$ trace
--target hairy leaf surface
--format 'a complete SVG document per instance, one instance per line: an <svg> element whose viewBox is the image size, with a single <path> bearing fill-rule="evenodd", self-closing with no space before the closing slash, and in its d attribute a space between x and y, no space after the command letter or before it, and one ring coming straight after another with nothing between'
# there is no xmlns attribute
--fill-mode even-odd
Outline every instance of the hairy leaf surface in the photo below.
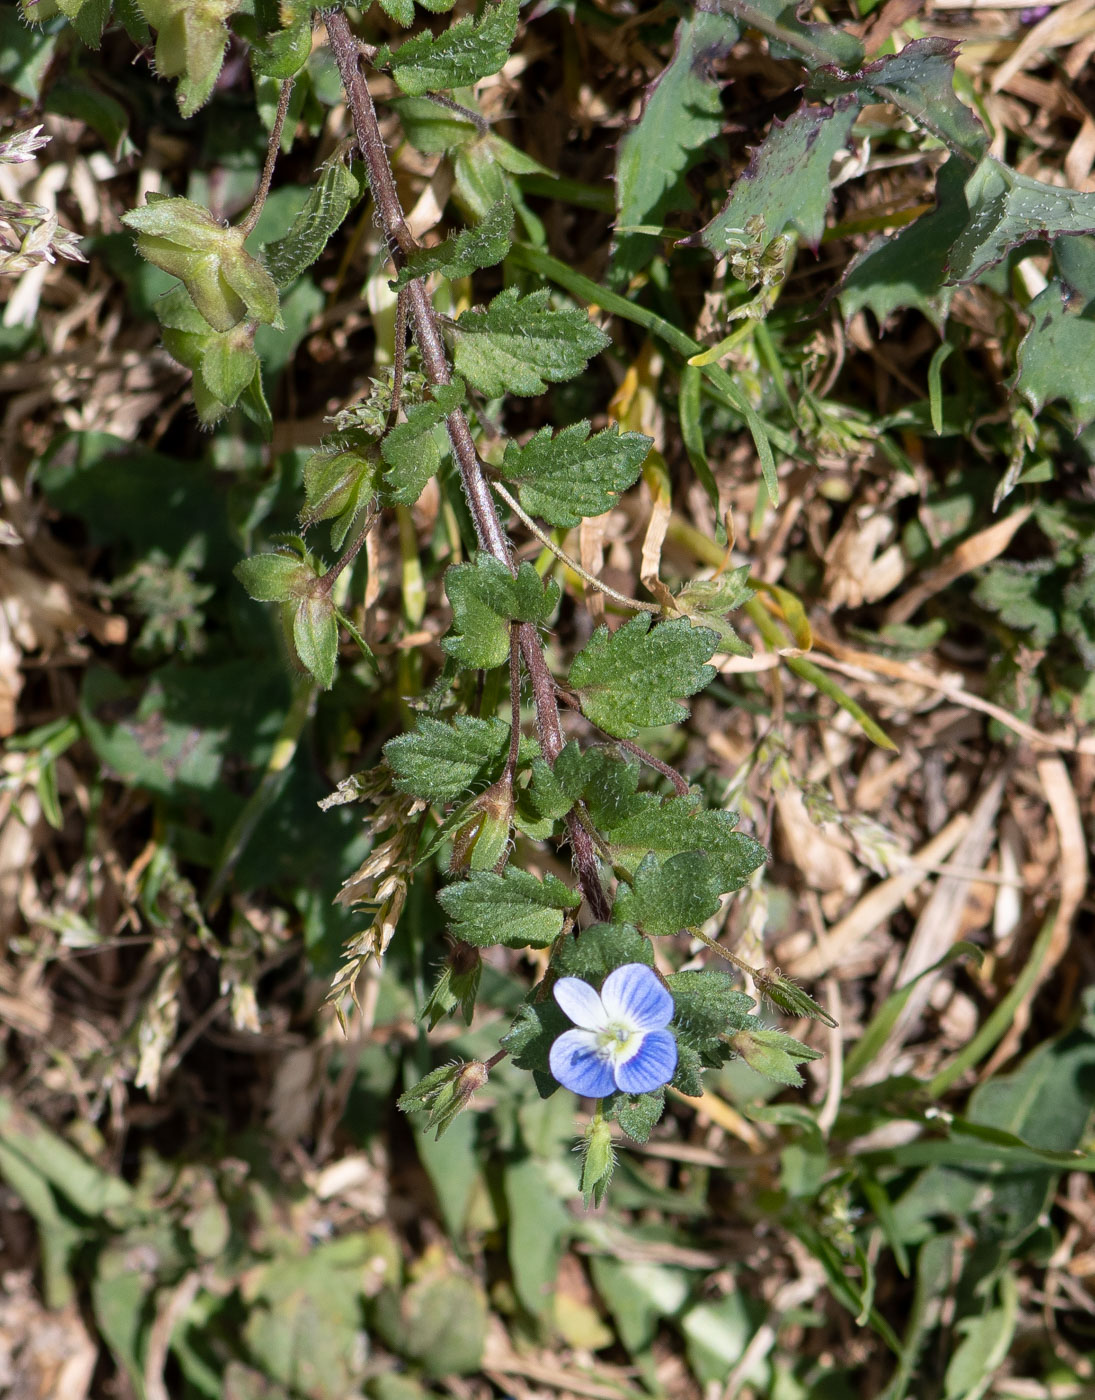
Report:
<svg viewBox="0 0 1095 1400"><path fill-rule="evenodd" d="M462 278L479 269L491 266L503 259L509 250L514 209L507 199L499 199L487 212L479 224L447 238L438 246L415 253L390 285L397 289L416 279L437 272L449 280Z"/></svg>
<svg viewBox="0 0 1095 1400"><path fill-rule="evenodd" d="M623 738L633 738L639 728L680 721L689 712L675 697L688 696L705 687L715 675L714 667L704 664L718 647L719 635L709 629L692 627L685 619L675 619L651 628L651 614L638 614L612 634L604 627L599 628L586 648L575 657L569 672L570 685L580 694L584 714L605 731Z"/></svg>
<svg viewBox="0 0 1095 1400"><path fill-rule="evenodd" d="M457 882L440 891L438 898L451 922L454 937L476 946L500 945L515 948L547 947L562 930L565 910L578 908L582 897L549 873L542 882L529 872L510 867L502 875L475 871L468 880Z"/></svg>
<svg viewBox="0 0 1095 1400"><path fill-rule="evenodd" d="M562 382L580 373L590 358L610 345L610 339L577 307L558 310L548 306L549 292L545 289L522 296L514 286L497 295L486 310L470 309L459 316L454 329L456 370L490 399L504 394L533 395L544 393L548 383Z"/></svg>
<svg viewBox="0 0 1095 1400"><path fill-rule="evenodd" d="M459 714L450 724L420 715L413 730L388 741L383 751L393 772L397 790L435 802L455 801L485 780L507 750L510 726L498 718L484 719Z"/></svg>
<svg viewBox="0 0 1095 1400"><path fill-rule="evenodd" d="M639 477L652 440L638 432L619 433L611 426L589 438L590 423L583 421L569 426L553 436L550 427L541 428L524 447L508 442L500 470L506 479L518 483L518 492L523 508L554 526L575 527L585 517L603 514L614 506L618 493L631 487Z"/></svg>
<svg viewBox="0 0 1095 1400"><path fill-rule="evenodd" d="M558 604L559 586L553 580L546 586L530 563L524 561L515 577L500 560L481 552L473 563L451 566L445 574L445 587L453 612L453 630L442 641L442 648L466 669L489 668L503 664L509 654L511 621L545 623Z"/></svg>
<svg viewBox="0 0 1095 1400"><path fill-rule="evenodd" d="M379 67L390 63L396 83L408 96L419 96L428 92L468 85L501 69L507 58L516 33L519 0L500 0L500 4L488 3L478 23L470 18L459 20L437 38L428 32L417 35L398 46L394 51L384 44L377 53L376 62Z"/></svg>

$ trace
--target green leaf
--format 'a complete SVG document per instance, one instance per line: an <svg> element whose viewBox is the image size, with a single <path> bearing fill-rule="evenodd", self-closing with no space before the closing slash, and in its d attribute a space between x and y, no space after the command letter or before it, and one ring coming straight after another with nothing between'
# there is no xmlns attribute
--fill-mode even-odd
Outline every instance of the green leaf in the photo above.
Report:
<svg viewBox="0 0 1095 1400"><path fill-rule="evenodd" d="M553 437L549 426L541 429L522 447L508 442L501 467L504 478L518 483L518 494L525 510L554 526L569 528L577 526L583 518L602 514L611 509L619 493L629 488L639 477L652 440L639 432L620 433L611 426L589 437L590 423L584 420L564 428Z"/></svg>
<svg viewBox="0 0 1095 1400"><path fill-rule="evenodd" d="M602 1204L614 1171L616 1159L613 1145L611 1129L607 1120L597 1114L588 1126L581 1144L582 1161L581 1188L585 1207Z"/></svg>
<svg viewBox="0 0 1095 1400"><path fill-rule="evenodd" d="M958 98L954 90L955 63L960 47L957 42L936 35L911 41L899 53L887 55L847 77L824 67L813 74L807 88L810 96L826 99L851 91L863 100L872 95L903 110L921 126L943 141L957 154L972 163L985 153L990 138L976 114Z"/></svg>
<svg viewBox="0 0 1095 1400"><path fill-rule="evenodd" d="M542 883L528 872L508 867L502 876L487 872L473 872L469 879L448 886L439 893L438 899L451 921L453 936L475 946L501 945L516 948L548 946L562 929L565 910L578 908L582 897L549 873Z"/></svg>
<svg viewBox="0 0 1095 1400"><path fill-rule="evenodd" d="M323 689L329 689L334 680L338 654L339 630L334 603L327 593L313 591L300 600L293 621L293 638L296 651L301 663Z"/></svg>
<svg viewBox="0 0 1095 1400"><path fill-rule="evenodd" d="M631 1097L624 1094L614 1095L608 1106L608 1112L619 1124L623 1132L637 1143L645 1143L664 1112L666 1091L662 1088L653 1092Z"/></svg>
<svg viewBox="0 0 1095 1400"><path fill-rule="evenodd" d="M1037 412L1052 399L1065 399L1080 428L1095 420L1095 384L1090 369L1095 360L1095 240L1084 237L1072 237L1059 240L1054 246L1055 277L1027 308L1032 323L1018 350L1018 374L1016 386Z"/></svg>
<svg viewBox="0 0 1095 1400"><path fill-rule="evenodd" d="M359 161L348 166L340 150L324 163L304 205L285 236L263 247L263 256L268 270L279 290L284 290L319 257L352 208L360 202L367 188L363 165Z"/></svg>
<svg viewBox="0 0 1095 1400"><path fill-rule="evenodd" d="M848 320L863 307L870 309L881 326L895 311L909 306L918 309L939 328L945 320L955 291L944 282L944 267L949 250L970 218L964 191L969 167L959 158L951 158L940 170L936 179L936 207L893 236L876 239L848 265L838 295L843 314Z"/></svg>
<svg viewBox="0 0 1095 1400"><path fill-rule="evenodd" d="M616 175L616 224L622 228L662 223L671 209L691 207L692 199L684 179L689 169L707 154L722 131L724 116L715 66L737 40L740 31L727 14L697 10L678 22L671 61L647 92L640 121L622 137L618 147ZM658 247L657 240L649 234L618 233L610 265L614 282L625 282L650 262Z"/></svg>
<svg viewBox="0 0 1095 1400"><path fill-rule="evenodd" d="M226 20L239 6L239 0L137 0L144 19L157 31L155 54L156 71L162 77L179 79L176 95L180 113L185 118L193 116L209 97L219 76L229 36Z"/></svg>
<svg viewBox="0 0 1095 1400"><path fill-rule="evenodd" d="M611 924L597 924L571 934L564 940L553 958L552 967L559 975L576 977L591 984L600 984L608 973L621 966L637 962L653 967L654 952L652 943L629 924L618 922Z"/></svg>
<svg viewBox="0 0 1095 1400"><path fill-rule="evenodd" d="M708 629L694 628L684 618L662 622L652 629L650 613L637 615L611 634L604 625L596 631L587 647L576 656L570 668L569 685L580 694L583 713L606 732L622 738L633 738L640 728L676 722L686 717L689 711L674 697L689 696L705 687L715 675L714 667L704 664L718 647L718 634Z"/></svg>
<svg viewBox="0 0 1095 1400"><path fill-rule="evenodd" d="M416 279L438 272L447 279L453 280L468 276L474 271L491 266L501 261L509 251L514 209L508 199L504 198L493 204L476 226L449 237L435 247L415 252L390 285L394 289L399 289Z"/></svg>
<svg viewBox="0 0 1095 1400"><path fill-rule="evenodd" d="M250 57L253 71L257 76L280 80L293 79L305 66L312 52L312 24L309 9L299 13L285 14L283 27L265 31L259 29L256 41L251 44ZM238 27L243 16L237 16L235 23Z"/></svg>
<svg viewBox="0 0 1095 1400"><path fill-rule="evenodd" d="M661 861L652 855L646 857L635 872L633 886L620 885L613 912L614 917L636 925L652 936L673 936L690 927L700 926L719 909L720 899L714 868L702 852L686 852Z"/></svg>
<svg viewBox="0 0 1095 1400"><path fill-rule="evenodd" d="M674 596L674 603L678 610L695 625L707 627L720 635L719 649L734 655L750 657L753 651L738 635L726 619L726 614L740 607L754 595L748 583L749 565L742 566L711 579L689 581Z"/></svg>
<svg viewBox="0 0 1095 1400"><path fill-rule="evenodd" d="M764 248L789 227L797 230L811 247L818 247L831 195L829 171L833 158L845 145L859 107L855 99L845 95L829 106L813 106L805 102L784 123L776 119L763 144L752 152L751 159L719 214L696 237L718 258L734 248Z"/></svg>
<svg viewBox="0 0 1095 1400"><path fill-rule="evenodd" d="M228 407L233 406L261 370L259 357L253 348L255 329L254 322L242 322L225 333L210 336L205 350L200 359L198 372L206 388L221 403Z"/></svg>
<svg viewBox="0 0 1095 1400"><path fill-rule="evenodd" d="M498 718L484 719L458 715L450 725L424 715L419 717L413 730L389 741L384 747L384 754L395 775L395 786L400 791L435 802L453 801L463 796L491 774L506 752L509 740L509 725Z"/></svg>
<svg viewBox="0 0 1095 1400"><path fill-rule="evenodd" d="M447 447L448 439L443 427L444 420L461 404L464 396L464 383L457 378L451 384L432 386L430 399L408 409L406 422L397 425L386 434L381 444L381 454L388 468L384 476L385 497L392 504L414 505L429 479L437 472Z"/></svg>
<svg viewBox="0 0 1095 1400"><path fill-rule="evenodd" d="M556 310L548 305L549 292L546 288L522 297L516 287L509 287L492 300L487 310L473 309L464 312L456 321L454 359L458 373L490 399L506 394L535 395L543 393L548 383L561 382L581 373L590 358L606 348L611 341L578 307Z"/></svg>
<svg viewBox="0 0 1095 1400"><path fill-rule="evenodd" d="M57 0L58 7L68 20L79 37L86 46L93 49L99 48L103 31L110 14L112 0Z"/></svg>
<svg viewBox="0 0 1095 1400"><path fill-rule="evenodd" d="M486 4L478 24L469 17L458 21L437 38L426 31L402 43L394 52L386 44L379 49L374 63L378 66L391 65L396 84L409 96L420 96L428 92L470 85L480 78L494 74L505 64L516 33L519 6L517 0Z"/></svg>
<svg viewBox="0 0 1095 1400"><path fill-rule="evenodd" d="M649 793L638 794L630 812L618 814L595 807L590 808L617 858L628 864L651 853L664 858L690 851L702 851L712 863L720 893L728 893L743 887L754 871L768 859L768 851L755 839L735 830L737 814L703 806L698 795L690 794L662 800Z"/></svg>
<svg viewBox="0 0 1095 1400"><path fill-rule="evenodd" d="M724 972L704 969L679 972L669 976L666 980L674 998L675 1010L673 1024L680 1043L708 1056L717 1056L721 1044L720 1037L734 1033L757 1022L750 1013L755 1003L751 998L735 986L732 978Z"/></svg>
<svg viewBox="0 0 1095 1400"><path fill-rule="evenodd" d="M487 669L504 664L509 654L511 621L545 623L558 605L559 585L552 580L546 586L530 562L523 562L515 577L504 563L488 554L479 553L472 563L451 566L445 573L445 589L453 611L453 631L442 640L442 649L465 669Z"/></svg>
<svg viewBox="0 0 1095 1400"><path fill-rule="evenodd" d="M549 1071L549 1055L551 1046L556 1038L571 1027L571 1022L550 995L540 1000L530 1000L524 1004L510 1029L500 1042L508 1051L515 1067L532 1071L540 1097L549 1097L559 1087ZM533 999L542 994L543 983L530 994Z"/></svg>
<svg viewBox="0 0 1095 1400"><path fill-rule="evenodd" d="M429 1377L475 1373L481 1366L489 1312L486 1298L476 1281L455 1272L437 1246L419 1262L414 1280L400 1293L387 1289L378 1296L375 1312L376 1328L383 1342L394 1351L422 1368Z"/></svg>
<svg viewBox="0 0 1095 1400"><path fill-rule="evenodd" d="M864 52L861 42L845 29L826 23L803 22L796 17L801 7L787 0L727 0L727 9L736 17L743 28L755 27L769 37L769 50L772 57L778 59L792 59L810 69L833 66L846 72L853 72L863 64Z"/></svg>
<svg viewBox="0 0 1095 1400"><path fill-rule="evenodd" d="M1016 1281L1005 1267L999 1276L1000 1305L986 1310L978 1316L965 1317L957 1322L955 1328L962 1338L951 1354L945 1371L943 1400L977 1400L987 1393L998 1371L1009 1355L1016 1329L1019 1311L1019 1295Z"/></svg>
<svg viewBox="0 0 1095 1400"><path fill-rule="evenodd" d="M389 104L397 113L405 135L415 149L426 154L442 154L477 140L480 128L470 118L441 105L427 96L392 99Z"/></svg>
<svg viewBox="0 0 1095 1400"><path fill-rule="evenodd" d="M1013 560L998 560L991 565L974 590L973 597L978 604L996 615L1008 626L1025 633L1031 646L1044 650L1060 632L1061 594L1053 585L1053 575L1057 572L1054 559L1041 559L1024 563Z"/></svg>
<svg viewBox="0 0 1095 1400"><path fill-rule="evenodd" d="M740 1030L729 1035L729 1045L757 1072L780 1083L795 1087L800 1086L804 1081L795 1066L799 1063L820 1058L821 1053L803 1045L792 1037L782 1032L761 1027Z"/></svg>
<svg viewBox="0 0 1095 1400"><path fill-rule="evenodd" d="M238 562L232 570L251 598L258 601L279 602L299 597L314 580L314 572L295 552L278 552L257 555Z"/></svg>
<svg viewBox="0 0 1095 1400"><path fill-rule="evenodd" d="M375 1255L367 1235L354 1232L322 1243L296 1257L282 1255L269 1262L256 1263L249 1272L244 1290L248 1305L240 1337L252 1357L261 1358L264 1378L287 1386L291 1394L332 1398L360 1391L363 1365L358 1335L362 1324L360 1299L355 1284Z"/></svg>
<svg viewBox="0 0 1095 1400"><path fill-rule="evenodd" d="M507 1251L515 1291L520 1303L533 1318L545 1314L552 1306L557 1270L564 1246L573 1229L572 1218L559 1197L554 1170L556 1164L528 1156L505 1165L503 1181L508 1214Z"/></svg>
<svg viewBox="0 0 1095 1400"><path fill-rule="evenodd" d="M950 249L945 265L948 283L973 282L1015 248L1033 240L1052 240L1064 235L1095 233L1095 195L1057 187L1021 174L987 155L968 178L964 191L970 217L968 223Z"/></svg>

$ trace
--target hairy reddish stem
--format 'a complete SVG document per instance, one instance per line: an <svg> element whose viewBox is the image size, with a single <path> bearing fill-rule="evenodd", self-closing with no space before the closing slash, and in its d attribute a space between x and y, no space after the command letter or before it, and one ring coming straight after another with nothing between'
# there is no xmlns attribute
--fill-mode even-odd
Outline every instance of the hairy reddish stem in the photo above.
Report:
<svg viewBox="0 0 1095 1400"><path fill-rule="evenodd" d="M342 11L327 14L326 27L351 114L356 140L365 162L367 177L390 255L397 269L404 267L417 245L405 221L368 84L360 67L361 49ZM446 418L450 441L481 548L514 570L511 546L501 525L464 412L458 408ZM517 627L520 651L531 681L539 743L547 761L552 764L564 745L555 687L535 624L523 623ZM434 385L449 385L451 374L438 318L421 278L408 283L406 290L416 340L427 379ZM583 895L596 919L607 919L611 911L599 877L597 855L591 838L572 812L567 818L568 834Z"/></svg>

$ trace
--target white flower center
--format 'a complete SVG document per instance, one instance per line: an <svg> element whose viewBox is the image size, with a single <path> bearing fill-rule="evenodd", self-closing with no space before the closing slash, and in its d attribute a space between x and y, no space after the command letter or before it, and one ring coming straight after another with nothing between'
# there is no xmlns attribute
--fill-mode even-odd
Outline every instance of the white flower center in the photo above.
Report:
<svg viewBox="0 0 1095 1400"><path fill-rule="evenodd" d="M600 1058L618 1063L623 1063L631 1059L640 1050L644 1033L622 1022L614 1022L606 1025L597 1032L597 1048Z"/></svg>

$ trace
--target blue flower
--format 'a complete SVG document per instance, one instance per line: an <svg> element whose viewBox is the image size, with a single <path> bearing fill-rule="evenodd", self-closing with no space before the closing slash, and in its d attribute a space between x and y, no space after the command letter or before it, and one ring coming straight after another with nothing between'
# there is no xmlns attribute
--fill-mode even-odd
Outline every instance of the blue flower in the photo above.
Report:
<svg viewBox="0 0 1095 1400"><path fill-rule="evenodd" d="M552 1043L549 1060L551 1072L560 1085L589 1098L603 1098L618 1090L631 1094L649 1092L667 1083L676 1069L678 1054L675 1037L666 1028L674 1013L673 997L651 967L635 962L617 968L607 976L599 994L577 977L560 978L552 989L557 1003L578 1028L564 1033Z"/></svg>

